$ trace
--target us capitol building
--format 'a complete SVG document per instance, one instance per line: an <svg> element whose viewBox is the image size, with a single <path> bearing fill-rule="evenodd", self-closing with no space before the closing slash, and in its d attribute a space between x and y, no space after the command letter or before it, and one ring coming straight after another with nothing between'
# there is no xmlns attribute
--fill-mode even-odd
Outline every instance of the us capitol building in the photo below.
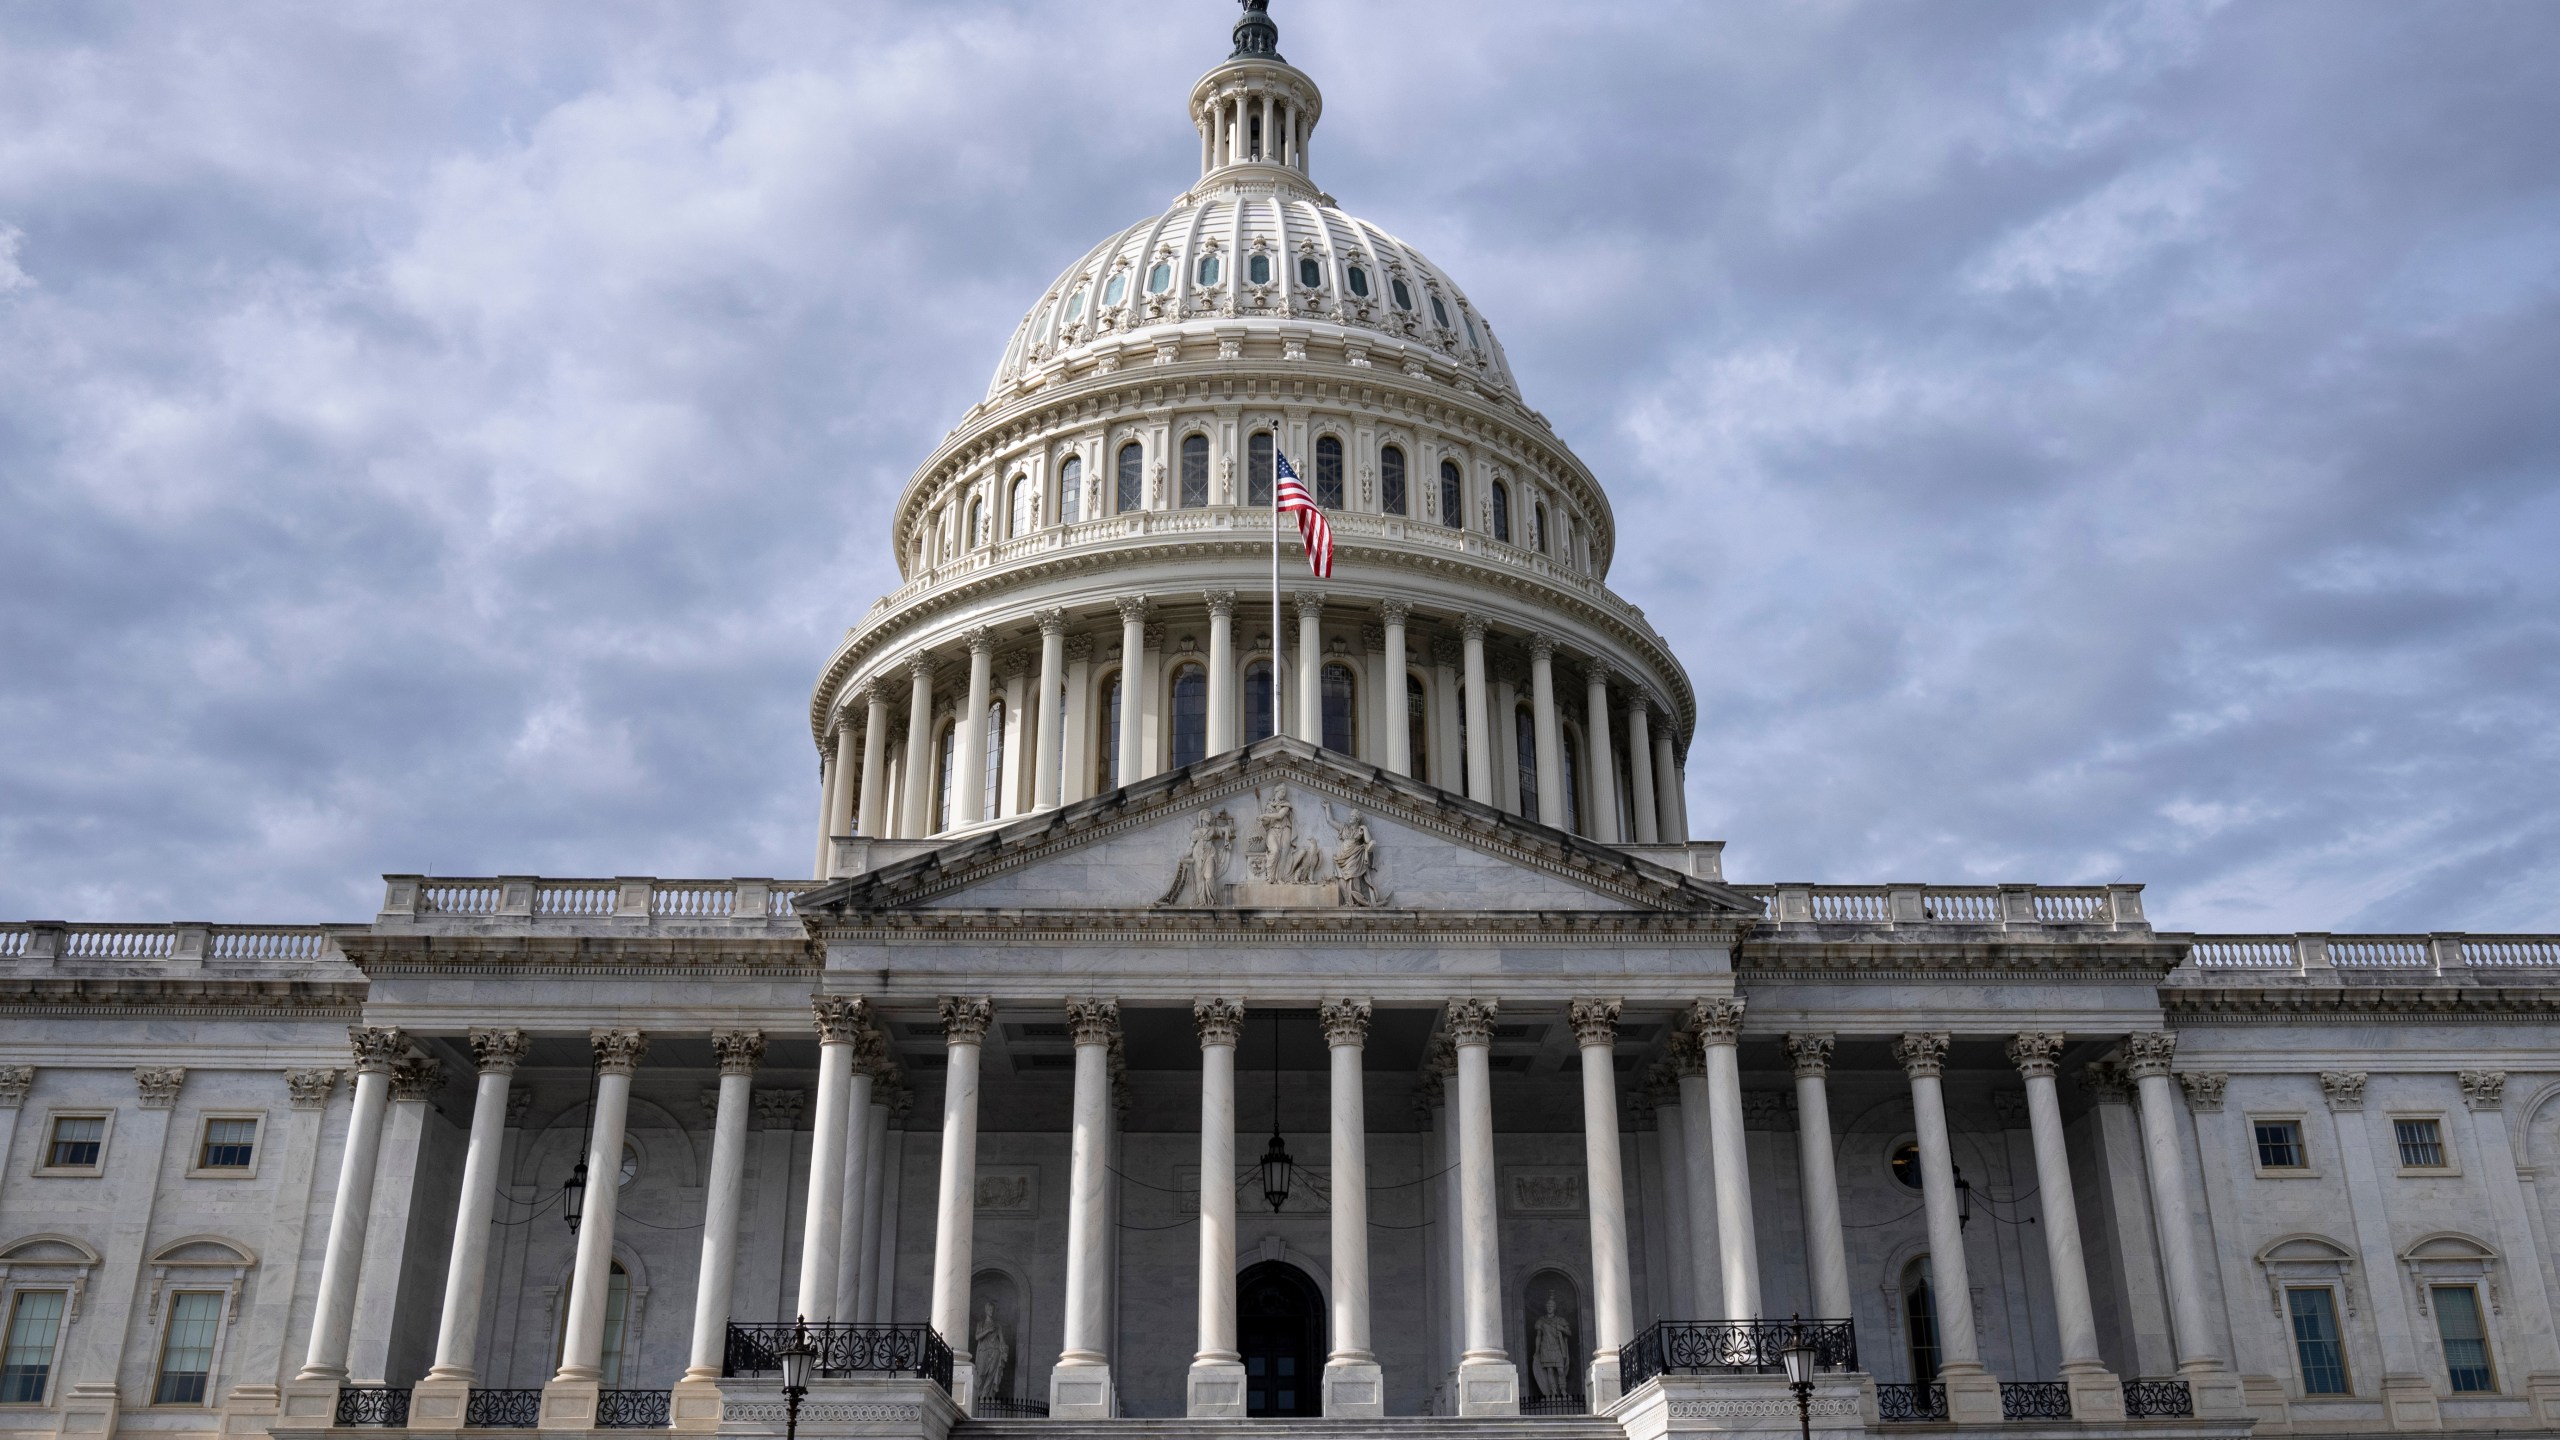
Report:
<svg viewBox="0 0 2560 1440"><path fill-rule="evenodd" d="M1010 335L986 394L915 471L889 522L902 579L824 659L808 714L822 775L812 880L387 876L381 913L361 925L16 922L0 927L0 1432L68 1438L658 1428L747 1435L1267 1434L1266 1418L1359 1435L1630 1440L1703 1432L2223 1436L2560 1428L2553 1252L2560 1195L2560 941L2544 935L2197 935L2154 928L2139 886L1736 883L1683 812L1700 695L1655 628L1606 584L1618 523L1600 483L1519 393L1495 328L1448 273L1317 189L1311 157L1323 99L1250 0L1228 56L1191 90L1201 174L1170 206L1078 255ZM1285 456L1330 518L1338 562L1316 582L1289 526L1275 615L1272 485ZM782 1387L795 1318L817 1353L804 1397ZM1815 1371L1798 1406L1785 1351Z"/></svg>

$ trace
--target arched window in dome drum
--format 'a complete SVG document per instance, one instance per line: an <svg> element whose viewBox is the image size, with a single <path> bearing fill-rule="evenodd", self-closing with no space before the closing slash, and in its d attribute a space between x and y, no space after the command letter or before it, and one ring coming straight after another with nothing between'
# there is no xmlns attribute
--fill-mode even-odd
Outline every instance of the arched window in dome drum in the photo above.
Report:
<svg viewBox="0 0 2560 1440"><path fill-rule="evenodd" d="M1002 700L991 703L987 713L984 747L983 786L980 814L982 818L993 819L1000 815L1001 782L1006 718L1005 708Z"/></svg>
<svg viewBox="0 0 2560 1440"><path fill-rule="evenodd" d="M1250 284L1263 285L1271 283L1272 277L1271 257L1267 254L1258 252L1249 257L1247 277Z"/></svg>
<svg viewBox="0 0 2560 1440"><path fill-rule="evenodd" d="M1440 520L1448 528L1461 528L1464 522L1462 471L1454 461L1443 461L1440 467Z"/></svg>
<svg viewBox="0 0 2560 1440"><path fill-rule="evenodd" d="M1581 821L1580 758L1576 732L1569 727L1561 727L1564 733L1560 735L1560 757L1563 768L1563 783L1561 827L1575 834L1585 833Z"/></svg>
<svg viewBox="0 0 2560 1440"><path fill-rule="evenodd" d="M1261 115L1257 109L1249 112L1247 146L1249 159L1259 161L1263 156L1263 124Z"/></svg>
<svg viewBox="0 0 2560 1440"><path fill-rule="evenodd" d="M1254 660L1246 666L1244 680L1245 710L1245 739L1248 744L1273 735L1273 672L1270 660Z"/></svg>
<svg viewBox="0 0 2560 1440"><path fill-rule="evenodd" d="M1324 747L1346 755L1353 754L1355 747L1355 684L1352 670L1347 664L1329 663L1323 667L1320 685L1321 721Z"/></svg>
<svg viewBox="0 0 2560 1440"><path fill-rule="evenodd" d="M1371 293L1369 277L1364 267L1357 265L1347 267L1346 280L1350 292L1356 297L1367 298Z"/></svg>
<svg viewBox="0 0 2560 1440"><path fill-rule="evenodd" d="M1538 794L1539 778L1534 719L1530 708L1523 706L1515 709L1515 751L1521 816L1532 821L1540 821Z"/></svg>
<svg viewBox="0 0 2560 1440"><path fill-rule="evenodd" d="M1209 445L1206 436L1192 433L1183 439L1180 452L1181 466L1180 504L1182 508L1202 508L1209 503Z"/></svg>
<svg viewBox="0 0 2560 1440"><path fill-rule="evenodd" d="M1493 538L1504 543L1509 543L1511 539L1509 496L1506 484L1498 480L1492 485L1490 494Z"/></svg>
<svg viewBox="0 0 2560 1440"><path fill-rule="evenodd" d="M1171 762L1177 768L1195 763L1206 754L1206 714L1207 674L1202 666L1194 663L1181 666L1175 673L1171 689L1172 711Z"/></svg>
<svg viewBox="0 0 2560 1440"><path fill-rule="evenodd" d="M1430 307L1435 320L1440 328L1449 329L1451 324L1447 311L1440 296L1435 293L1429 296Z"/></svg>
<svg viewBox="0 0 2560 1440"><path fill-rule="evenodd" d="M1149 271L1147 289L1150 294L1162 294L1171 288L1173 269L1170 261L1159 261Z"/></svg>
<svg viewBox="0 0 2560 1440"><path fill-rule="evenodd" d="M1083 483L1080 457L1071 455L1062 460L1059 472L1059 519L1062 524L1076 523L1080 518Z"/></svg>
<svg viewBox="0 0 2560 1440"><path fill-rule="evenodd" d="M1098 793L1118 788L1118 741L1123 694L1122 673L1116 670L1105 680L1101 707L1101 723L1096 744Z"/></svg>
<svg viewBox="0 0 2560 1440"><path fill-rule="evenodd" d="M1322 288L1323 279L1321 263L1313 256L1300 258L1298 269L1298 280L1301 288L1312 290Z"/></svg>
<svg viewBox="0 0 2560 1440"><path fill-rule="evenodd" d="M1202 286L1213 286L1219 283L1221 271L1220 261L1217 254L1211 253L1201 257L1196 270L1196 283Z"/></svg>
<svg viewBox="0 0 2560 1440"><path fill-rule="evenodd" d="M1018 537L1030 532L1035 526L1033 487L1026 476L1017 475L1010 481L1007 538Z"/></svg>
<svg viewBox="0 0 2560 1440"><path fill-rule="evenodd" d="M982 497L973 497L968 507L968 544L971 549L983 547L989 539L986 504Z"/></svg>
<svg viewBox="0 0 2560 1440"><path fill-rule="evenodd" d="M1382 513L1402 516L1407 514L1406 470L1404 453L1398 446L1387 445L1380 452L1380 501Z"/></svg>
<svg viewBox="0 0 2560 1440"><path fill-rule="evenodd" d="M935 832L949 830L951 822L952 791L955 751L953 726L945 725L938 734L935 745L936 755Z"/></svg>
<svg viewBox="0 0 2560 1440"><path fill-rule="evenodd" d="M1144 495L1143 476L1143 451L1140 444L1134 441L1124 445L1118 452L1116 486L1116 513L1132 513L1142 508Z"/></svg>
<svg viewBox="0 0 2560 1440"><path fill-rule="evenodd" d="M1398 309L1409 311L1414 308L1410 290L1402 277L1391 277L1391 292L1394 303Z"/></svg>
<svg viewBox="0 0 2560 1440"><path fill-rule="evenodd" d="M1121 303L1126 294L1128 277L1126 271L1115 273L1110 277L1105 286L1102 298L1103 306L1115 306Z"/></svg>
<svg viewBox="0 0 2560 1440"><path fill-rule="evenodd" d="M1427 690L1420 676L1408 673L1406 677L1406 722L1408 733L1410 772L1414 777L1426 777L1430 774L1428 743L1429 730Z"/></svg>
<svg viewBox="0 0 2560 1440"><path fill-rule="evenodd" d="M1269 431L1255 431L1248 439L1248 503L1268 507L1273 501L1274 467L1273 437Z"/></svg>
<svg viewBox="0 0 2560 1440"><path fill-rule="evenodd" d="M1343 451L1341 442L1337 437L1325 436L1316 441L1314 498L1319 508L1339 511L1344 503Z"/></svg>
<svg viewBox="0 0 2560 1440"><path fill-rule="evenodd" d="M1548 552L1547 513L1543 503L1535 503L1533 507L1531 517L1531 535L1532 547L1542 554Z"/></svg>

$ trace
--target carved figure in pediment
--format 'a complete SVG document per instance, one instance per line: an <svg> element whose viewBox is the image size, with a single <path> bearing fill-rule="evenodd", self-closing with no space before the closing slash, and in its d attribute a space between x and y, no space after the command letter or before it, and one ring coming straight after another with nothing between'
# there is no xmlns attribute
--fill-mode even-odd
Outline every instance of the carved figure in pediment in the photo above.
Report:
<svg viewBox="0 0 2560 1440"><path fill-rule="evenodd" d="M1212 814L1195 815L1183 856L1179 860L1169 888L1158 901L1157 905L1205 908L1229 904L1229 887L1224 877L1236 834L1231 813L1223 809Z"/></svg>
<svg viewBox="0 0 2560 1440"><path fill-rule="evenodd" d="M1380 893L1375 886L1377 860L1376 847L1360 811L1355 808L1336 824L1337 848L1333 862L1334 876L1341 904L1354 908L1378 908L1388 904L1388 897Z"/></svg>
<svg viewBox="0 0 2560 1440"><path fill-rule="evenodd" d="M1324 878L1325 856L1313 840L1300 840L1297 835L1295 810L1286 785L1276 785L1266 798L1258 822L1260 854L1249 861L1257 878L1276 884L1316 884Z"/></svg>

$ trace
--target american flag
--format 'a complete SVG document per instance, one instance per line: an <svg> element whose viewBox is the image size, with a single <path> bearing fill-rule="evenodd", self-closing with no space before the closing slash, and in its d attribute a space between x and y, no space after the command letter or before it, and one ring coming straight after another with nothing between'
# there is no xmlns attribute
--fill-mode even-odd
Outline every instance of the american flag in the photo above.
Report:
<svg viewBox="0 0 2560 1440"><path fill-rule="evenodd" d="M1329 525L1320 509L1283 454L1275 453L1276 467L1274 502L1275 514L1296 513L1304 547L1313 576L1329 579L1332 563L1332 544Z"/></svg>

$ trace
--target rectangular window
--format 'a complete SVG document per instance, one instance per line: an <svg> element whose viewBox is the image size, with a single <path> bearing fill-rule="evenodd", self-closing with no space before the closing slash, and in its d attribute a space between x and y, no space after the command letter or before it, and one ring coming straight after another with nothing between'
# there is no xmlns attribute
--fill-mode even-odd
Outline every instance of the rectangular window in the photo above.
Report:
<svg viewBox="0 0 2560 1440"><path fill-rule="evenodd" d="M253 1159L258 1121L252 1118L208 1118L205 1124L198 1169L249 1169Z"/></svg>
<svg viewBox="0 0 2560 1440"><path fill-rule="evenodd" d="M0 1348L0 1404L44 1404L53 1360L67 1296L63 1291L20 1291L16 1297L10 1313L4 1348Z"/></svg>
<svg viewBox="0 0 2560 1440"><path fill-rule="evenodd" d="M2334 1291L2327 1288L2291 1288L2285 1292L2305 1395L2344 1395L2350 1393L2337 1317Z"/></svg>
<svg viewBox="0 0 2560 1440"><path fill-rule="evenodd" d="M2433 1119L2397 1119L2393 1123L2401 1167L2415 1169L2439 1169L2447 1166L2440 1121Z"/></svg>
<svg viewBox="0 0 2560 1440"><path fill-rule="evenodd" d="M205 1399L223 1298L216 1292L179 1292L170 1296L169 1319L152 1403L159 1405L202 1404Z"/></svg>
<svg viewBox="0 0 2560 1440"><path fill-rule="evenodd" d="M2306 1166L2301 1124L2292 1120L2261 1120L2254 1122L2255 1141L2257 1146L2258 1166L2262 1169L2300 1169Z"/></svg>
<svg viewBox="0 0 2560 1440"><path fill-rule="evenodd" d="M100 1165L106 1122L103 1116L65 1116L54 1119L45 1162L47 1168L72 1169L94 1169Z"/></svg>
<svg viewBox="0 0 2560 1440"><path fill-rule="evenodd" d="M2431 1297L2448 1369L2450 1388L2455 1393L2484 1393L2496 1390L2477 1290L2470 1286L2432 1286Z"/></svg>

